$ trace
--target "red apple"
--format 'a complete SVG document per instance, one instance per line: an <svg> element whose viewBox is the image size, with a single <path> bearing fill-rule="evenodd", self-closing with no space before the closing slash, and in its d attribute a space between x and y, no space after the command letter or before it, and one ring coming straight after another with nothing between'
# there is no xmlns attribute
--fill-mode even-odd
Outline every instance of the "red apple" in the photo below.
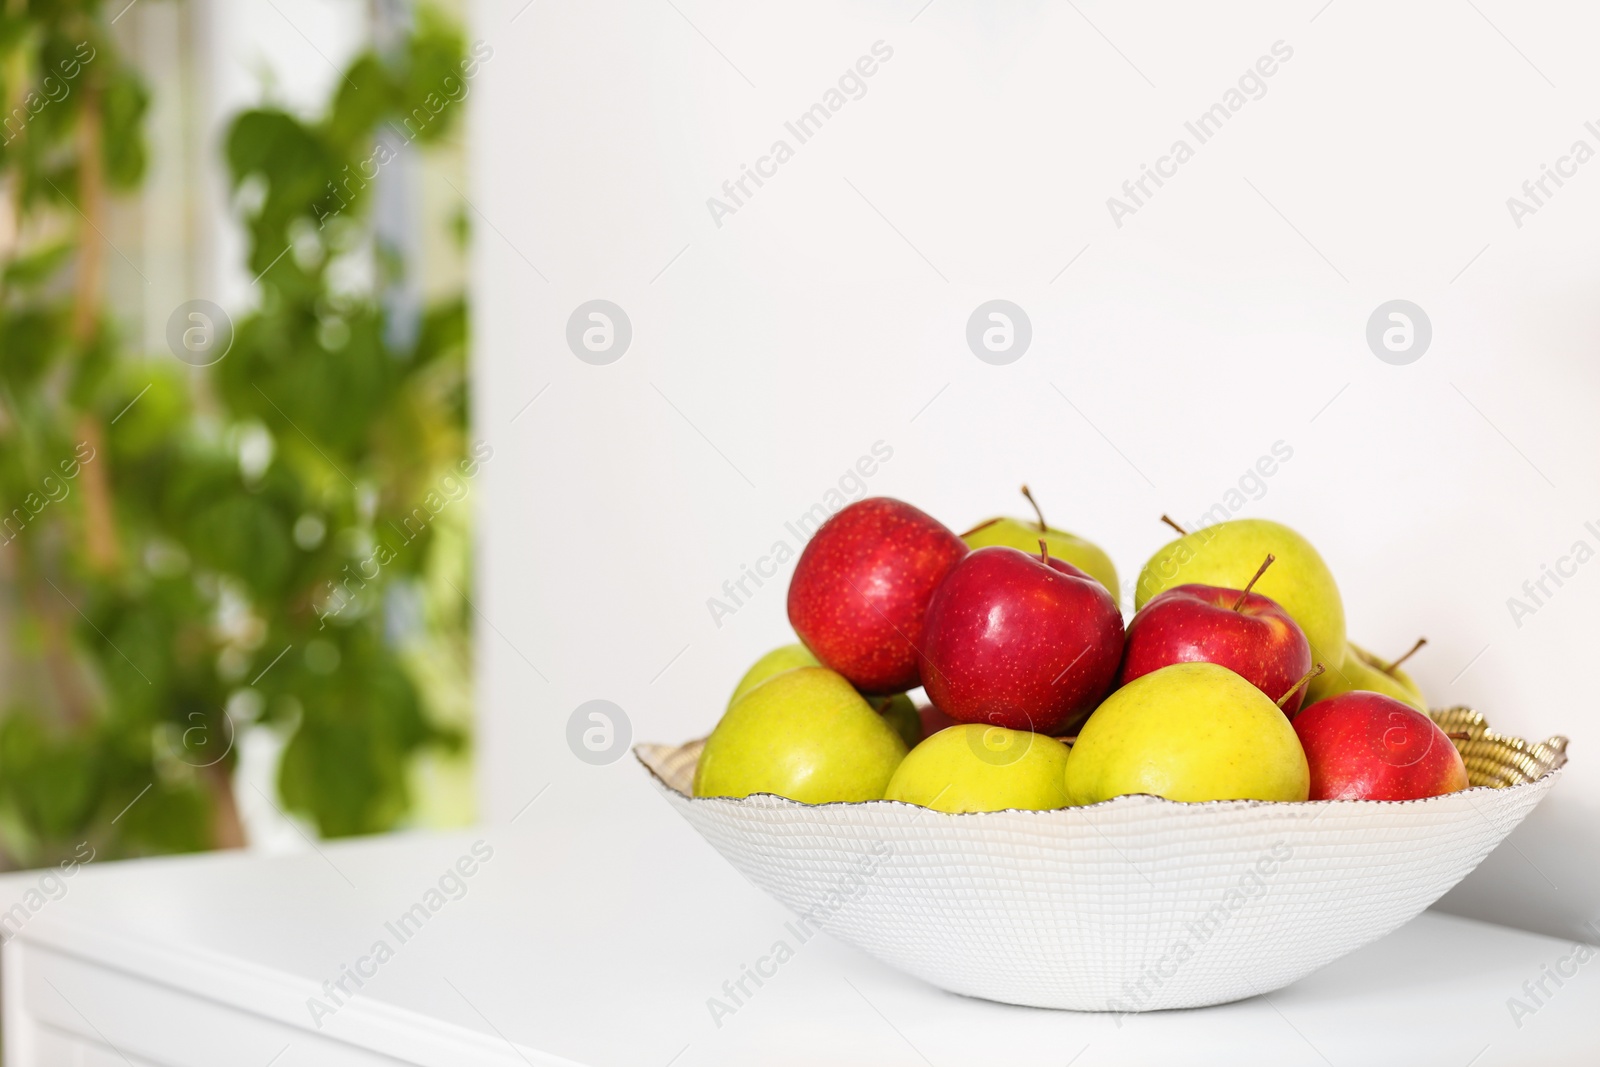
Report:
<svg viewBox="0 0 1600 1067"><path fill-rule="evenodd" d="M1168 590L1151 599L1129 622L1119 683L1124 685L1159 668L1182 662L1211 662L1225 667L1248 680L1276 703L1312 668L1312 652L1303 631L1277 603L1262 594L1189 583ZM1282 706L1290 716L1301 707L1306 690L1301 686Z"/></svg>
<svg viewBox="0 0 1600 1067"><path fill-rule="evenodd" d="M1292 720L1306 755L1310 771L1310 799L1405 800L1423 798L1466 789L1469 783L1463 760L1449 737L1426 715L1397 700L1378 693L1358 690L1340 694L1312 704Z"/></svg>
<svg viewBox="0 0 1600 1067"><path fill-rule="evenodd" d="M960 722L989 724L1056 735L1065 734L1092 711L1111 686L1122 652L1124 635L1121 614L1111 594L1095 579L1065 561L1027 554L1013 547L994 546L977 549L953 567L930 601L922 645L921 678L932 704Z"/></svg>
<svg viewBox="0 0 1600 1067"><path fill-rule="evenodd" d="M917 710L921 721L922 729L922 740L939 731L953 725L957 725L958 721L952 718L933 705L929 704L920 706Z"/></svg>
<svg viewBox="0 0 1600 1067"><path fill-rule="evenodd" d="M819 528L800 556L788 592L788 616L796 633L822 664L842 674L861 691L871 694L899 693L918 685L918 647L922 638L926 608L934 590L969 549L956 534L917 508L890 498L866 498L843 508Z"/></svg>

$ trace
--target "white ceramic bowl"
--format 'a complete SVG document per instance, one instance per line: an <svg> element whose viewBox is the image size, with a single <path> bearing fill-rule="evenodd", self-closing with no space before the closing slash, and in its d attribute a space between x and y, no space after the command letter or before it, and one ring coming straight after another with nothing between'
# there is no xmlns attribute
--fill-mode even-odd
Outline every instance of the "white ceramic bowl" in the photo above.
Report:
<svg viewBox="0 0 1600 1067"><path fill-rule="evenodd" d="M1082 808L952 815L893 801L808 805L766 794L737 799L689 796L700 741L681 746L639 745L634 751L669 802L736 868L811 925L859 947L888 964L953 992L1019 1005L1114 1012L1200 1007L1273 991L1400 927L1462 879L1527 815L1559 778L1566 741L1558 737L1536 745L1494 734L1475 712L1459 708L1433 714L1446 729L1472 734L1459 743L1475 787L1459 793L1407 802L1348 801L1179 803L1145 795L1121 797Z"/></svg>

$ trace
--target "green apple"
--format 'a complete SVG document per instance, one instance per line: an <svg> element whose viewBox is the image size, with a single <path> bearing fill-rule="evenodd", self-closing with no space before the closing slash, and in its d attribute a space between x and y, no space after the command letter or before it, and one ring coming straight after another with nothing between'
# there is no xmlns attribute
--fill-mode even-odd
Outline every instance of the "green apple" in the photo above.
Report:
<svg viewBox="0 0 1600 1067"><path fill-rule="evenodd" d="M697 765L693 787L694 796L742 797L754 793L772 793L806 803L881 799L891 777L908 750L895 729L839 674L823 667L799 667L777 674L746 694L726 712L706 742Z"/></svg>
<svg viewBox="0 0 1600 1067"><path fill-rule="evenodd" d="M1246 679L1217 664L1194 662L1169 665L1142 676L1111 694L1084 724L1068 758L1066 777L1067 791L1074 804L1090 804L1124 794L1152 794L1179 801L1242 799L1305 801L1310 791L1307 759L1290 721L1272 701Z"/></svg>
<svg viewBox="0 0 1600 1067"><path fill-rule="evenodd" d="M820 665L813 653L803 644L795 643L776 648L764 655L742 676L728 702L729 708L748 692L775 675L794 668Z"/></svg>
<svg viewBox="0 0 1600 1067"><path fill-rule="evenodd" d="M979 724L963 724L944 729L916 746L899 766L888 786L884 797L952 813L1015 809L1044 810L1068 806L1064 780L1069 751L1063 743L1044 735Z"/></svg>
<svg viewBox="0 0 1600 1067"><path fill-rule="evenodd" d="M1397 666L1392 666L1351 642L1343 664L1311 680L1308 685L1305 706L1330 697L1357 690L1376 692L1400 701L1426 713L1428 709L1426 698L1411 676Z"/></svg>
<svg viewBox="0 0 1600 1067"><path fill-rule="evenodd" d="M1404 691L1421 706L1418 710L1428 711L1427 699L1420 687L1413 678L1401 668L1401 664L1419 649L1426 644L1426 638L1419 638L1412 648L1399 659L1389 663L1351 642L1349 648L1351 654L1363 658L1366 663L1385 677L1398 682Z"/></svg>
<svg viewBox="0 0 1600 1067"><path fill-rule="evenodd" d="M729 700L728 708L753 689L779 674L801 667L821 666L814 654L802 644L795 643L777 648L763 655L742 677ZM909 747L914 746L922 738L920 716L910 698L904 694L868 698L874 709L884 716Z"/></svg>
<svg viewBox="0 0 1600 1067"><path fill-rule="evenodd" d="M974 549L997 545L1014 547L1035 555L1039 553L1039 541L1044 539L1051 557L1065 560L1087 573L1101 583L1119 602L1121 595L1116 570L1109 556L1095 544L1073 534L1049 527L1027 487L1023 485L1022 492L1036 512L1037 521L1029 521L1003 517L987 520L961 535L968 547Z"/></svg>
<svg viewBox="0 0 1600 1067"><path fill-rule="evenodd" d="M915 747L922 739L922 724L920 715L909 697L904 693L888 696L868 697L869 702L885 719L909 748Z"/></svg>
<svg viewBox="0 0 1600 1067"><path fill-rule="evenodd" d="M1270 552L1276 560L1260 578L1253 589L1277 602L1306 634L1314 659L1334 674L1343 663L1346 653L1345 615L1337 585L1321 556L1303 537L1283 524L1261 519L1235 519L1191 532L1164 546L1143 567L1136 587L1135 608L1141 608L1154 596L1174 586L1193 583L1241 590Z"/></svg>

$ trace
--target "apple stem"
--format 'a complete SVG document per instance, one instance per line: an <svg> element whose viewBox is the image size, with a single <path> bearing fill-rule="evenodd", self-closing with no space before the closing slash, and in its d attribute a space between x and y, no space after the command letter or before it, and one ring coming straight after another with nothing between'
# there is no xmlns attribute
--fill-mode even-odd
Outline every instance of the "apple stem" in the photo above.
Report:
<svg viewBox="0 0 1600 1067"><path fill-rule="evenodd" d="M1427 638L1419 637L1412 647L1406 653L1383 669L1384 673L1392 678L1397 668L1427 644Z"/></svg>
<svg viewBox="0 0 1600 1067"><path fill-rule="evenodd" d="M1038 541L1041 562L1048 564L1050 557L1049 558L1047 543L1045 539L1041 538Z"/></svg>
<svg viewBox="0 0 1600 1067"><path fill-rule="evenodd" d="M1466 731L1454 731L1447 732L1446 736L1452 740L1471 740L1471 734Z"/></svg>
<svg viewBox="0 0 1600 1067"><path fill-rule="evenodd" d="M1309 683L1311 679L1324 673L1326 669L1321 663L1317 663L1290 688L1276 703L1282 709L1297 691Z"/></svg>
<svg viewBox="0 0 1600 1067"><path fill-rule="evenodd" d="M1044 532L1048 530L1048 526L1040 508L1032 494L1028 486L1025 484L1021 486L1021 492L1033 508L1036 514L1039 531Z"/></svg>
<svg viewBox="0 0 1600 1067"><path fill-rule="evenodd" d="M1264 561L1243 589L1232 608L1236 612L1240 612L1252 588L1270 565L1275 561L1275 556L1269 552Z"/></svg>
<svg viewBox="0 0 1600 1067"><path fill-rule="evenodd" d="M1078 739L1078 735L1071 735L1057 738L1055 739L1068 746L1073 745Z"/></svg>
<svg viewBox="0 0 1600 1067"><path fill-rule="evenodd" d="M1187 536L1189 532L1181 525L1164 513L1160 518L1160 520L1175 530L1182 536Z"/></svg>

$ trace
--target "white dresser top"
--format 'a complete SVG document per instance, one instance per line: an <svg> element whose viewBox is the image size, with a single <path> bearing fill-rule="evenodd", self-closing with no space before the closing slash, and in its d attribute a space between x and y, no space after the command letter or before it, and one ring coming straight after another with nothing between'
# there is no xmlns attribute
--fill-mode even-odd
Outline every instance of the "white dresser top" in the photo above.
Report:
<svg viewBox="0 0 1600 1067"><path fill-rule="evenodd" d="M1270 997L1215 1008L1123 1018L1025 1009L966 999L931 988L823 935L799 945L784 925L790 914L740 877L655 795L642 776L598 806L549 791L509 826L447 835L411 835L343 842L293 856L212 855L86 866L21 927L21 945L277 1021L274 1038L241 1036L237 1064L345 1063L296 1050L330 1040L422 1065L579 1063L599 1067L705 1067L713 1065L1094 1065L1154 1063L1475 1065L1595 1063L1600 1055L1600 962L1573 962L1566 942L1434 913ZM124 1053L183 1064L183 1022L118 1012L92 981L66 989L63 976L39 997L67 1000L59 1019ZM714 1019L708 1004L781 938L795 951L733 1014ZM314 1024L308 1000L357 964L371 975L356 995ZM1523 987L1558 965L1577 972L1536 1006ZM473 872L428 895L476 842L493 856L461 865ZM25 873L0 882L0 898L9 904L39 878ZM437 907L417 929L397 925L402 914L418 903ZM1514 1020L1507 1001L1514 996L1538 1010ZM381 964L369 955L379 940L394 952ZM8 1013L19 1008L8 970Z"/></svg>

